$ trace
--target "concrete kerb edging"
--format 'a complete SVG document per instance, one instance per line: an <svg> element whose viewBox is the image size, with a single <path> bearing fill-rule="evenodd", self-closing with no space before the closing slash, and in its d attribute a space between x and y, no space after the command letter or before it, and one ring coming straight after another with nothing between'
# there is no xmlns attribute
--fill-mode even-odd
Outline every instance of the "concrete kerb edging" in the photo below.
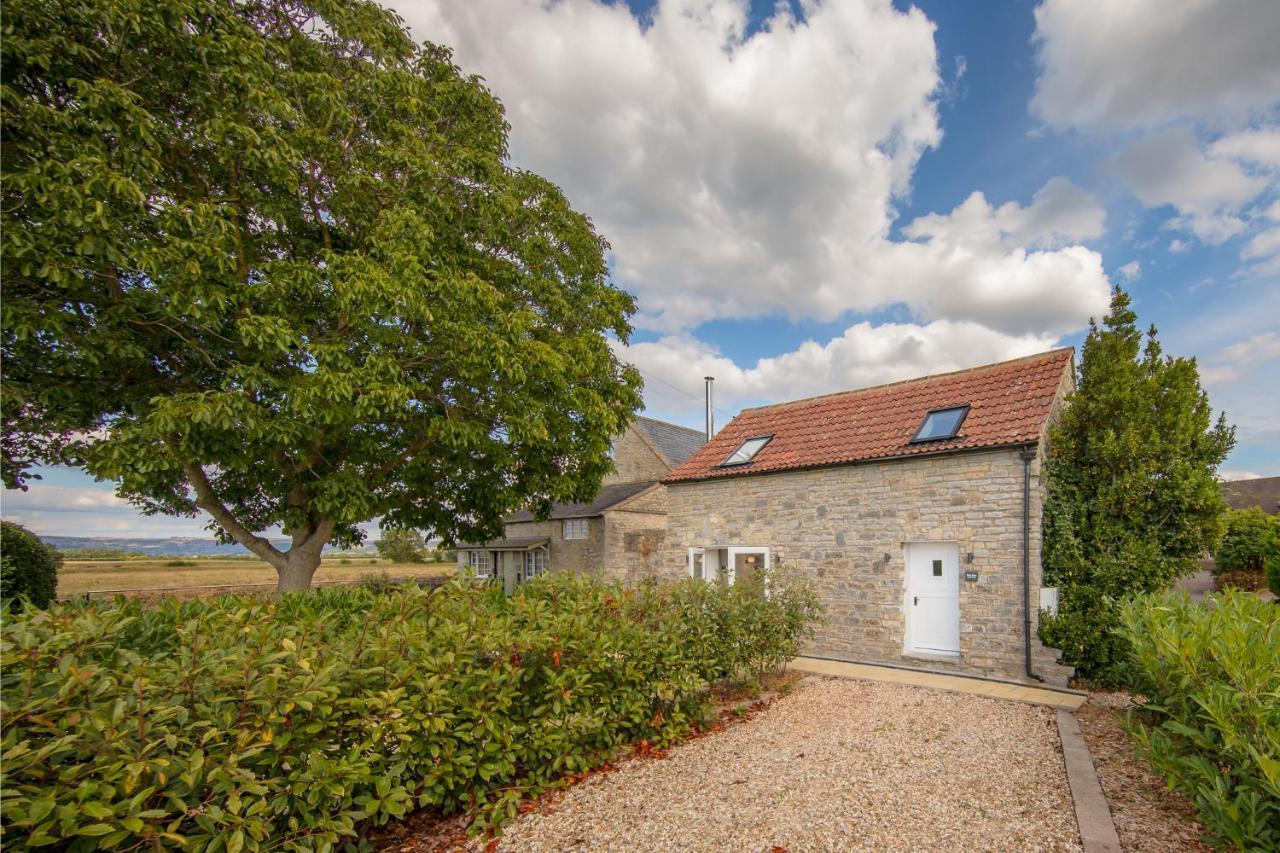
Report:
<svg viewBox="0 0 1280 853"><path fill-rule="evenodd" d="M1068 780L1074 804L1080 838L1085 853L1119 853L1122 848L1087 745L1082 737L1078 721L1069 711L1058 709L1057 722Z"/></svg>

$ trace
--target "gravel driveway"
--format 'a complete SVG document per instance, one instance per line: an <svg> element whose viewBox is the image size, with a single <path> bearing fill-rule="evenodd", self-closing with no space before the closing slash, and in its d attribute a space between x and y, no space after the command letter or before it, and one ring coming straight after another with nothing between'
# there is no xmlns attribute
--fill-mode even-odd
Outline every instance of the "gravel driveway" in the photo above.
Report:
<svg viewBox="0 0 1280 853"><path fill-rule="evenodd" d="M832 679L806 679L797 689L748 722L679 746L665 759L638 759L569 789L547 814L532 812L509 825L497 849L515 851L616 850L856 850L1079 850L1079 843L1052 710L1035 706L897 685Z"/></svg>

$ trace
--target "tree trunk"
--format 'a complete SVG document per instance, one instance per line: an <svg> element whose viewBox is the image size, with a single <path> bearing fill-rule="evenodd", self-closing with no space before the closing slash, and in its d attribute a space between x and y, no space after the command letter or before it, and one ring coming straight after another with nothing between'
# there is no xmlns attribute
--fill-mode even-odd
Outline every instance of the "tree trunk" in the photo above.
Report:
<svg viewBox="0 0 1280 853"><path fill-rule="evenodd" d="M309 590L322 553L337 523L331 519L322 519L290 531L293 546L286 552L282 552L267 539L257 535L245 527L219 499L203 468L195 462L186 462L184 466L188 479L196 495L196 505L207 511L231 538L276 568L278 575L277 593Z"/></svg>
<svg viewBox="0 0 1280 853"><path fill-rule="evenodd" d="M278 576L278 593L305 591L310 588L313 576L320 563L323 550L328 541L334 527L334 522L324 519L311 528L291 530L293 546L283 554L284 560L276 565Z"/></svg>
<svg viewBox="0 0 1280 853"><path fill-rule="evenodd" d="M284 564L278 567L278 593L305 591L310 588L313 576L320 563L321 557L320 549L294 547L287 552Z"/></svg>

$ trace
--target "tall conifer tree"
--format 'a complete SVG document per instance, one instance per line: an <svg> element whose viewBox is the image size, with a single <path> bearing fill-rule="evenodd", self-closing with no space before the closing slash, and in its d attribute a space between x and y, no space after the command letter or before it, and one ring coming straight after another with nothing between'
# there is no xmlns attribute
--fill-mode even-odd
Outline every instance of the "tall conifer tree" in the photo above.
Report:
<svg viewBox="0 0 1280 853"><path fill-rule="evenodd" d="M1128 294L1117 288L1101 328L1093 323L1082 350L1076 390L1061 418L1052 426L1047 464L1048 488L1044 520L1045 583L1061 587L1059 616L1042 620L1041 635L1045 642L1062 650L1064 661L1096 679L1110 676L1122 652L1111 629L1116 625L1115 601L1129 595L1166 588L1179 577L1195 570L1198 560L1217 545L1225 529L1225 505L1214 473L1234 444L1234 430L1222 415L1215 421L1194 360L1163 355L1154 326L1142 335Z"/></svg>

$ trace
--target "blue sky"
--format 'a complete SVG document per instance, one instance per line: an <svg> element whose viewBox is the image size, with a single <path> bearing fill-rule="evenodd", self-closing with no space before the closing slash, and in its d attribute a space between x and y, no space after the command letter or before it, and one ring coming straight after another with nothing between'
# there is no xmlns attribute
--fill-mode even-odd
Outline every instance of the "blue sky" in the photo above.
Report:
<svg viewBox="0 0 1280 853"><path fill-rule="evenodd" d="M614 280L639 298L635 336L617 351L645 374L647 413L694 426L701 425L701 376L716 375L719 424L741 407L963 367L1082 341L1089 316L1101 314L1110 285L1121 282L1132 294L1142 323L1156 323L1167 352L1198 357L1212 402L1239 427L1239 444L1223 468L1228 477L1280 474L1280 81L1280 3L1223 0L1175 8L1159 0L973 4L863 0L815 3L666 0L632 3L405 0L393 3L417 37L451 45L462 68L482 75L508 108L513 162L557 181L611 242ZM52 471L26 495L5 494L5 513L52 535L200 535L200 520L145 519L77 471Z"/></svg>

